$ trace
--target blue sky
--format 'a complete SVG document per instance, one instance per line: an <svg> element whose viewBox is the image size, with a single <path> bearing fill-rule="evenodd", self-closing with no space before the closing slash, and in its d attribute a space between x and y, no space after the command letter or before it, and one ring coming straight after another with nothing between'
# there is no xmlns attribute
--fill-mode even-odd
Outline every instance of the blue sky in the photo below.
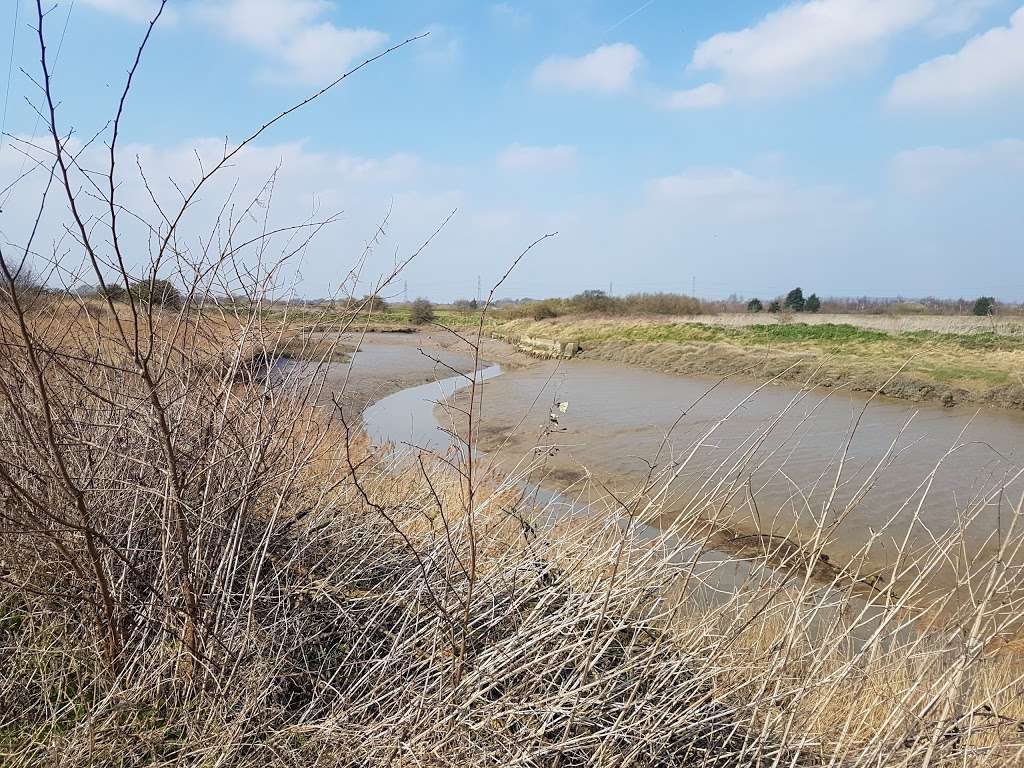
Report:
<svg viewBox="0 0 1024 768"><path fill-rule="evenodd" d="M993 295L1024 299L1024 7L1019 0L825 0L710 3L633 0L621 2L329 2L325 0L170 0L142 64L122 135L124 201L144 215L154 214L134 166L137 156L161 194L173 196L168 176L185 183L196 175L195 149L207 160L281 109L382 48L426 31L430 35L386 57L261 137L186 221L196 243L228 188L253 195L280 165L271 216L280 224L343 210L342 218L301 253L294 288L305 295L326 295L338 286L385 214L389 225L367 261L363 283L418 246L454 208L455 217L403 275L410 294L446 299L475 294L477 277L491 283L524 246L546 231L560 233L527 258L502 291L509 296L558 295L611 284L615 293L696 288L704 296L773 296L796 284L826 295ZM81 139L99 131L113 113L125 74L155 3L145 0L60 0L45 20L52 58L67 24L54 72L63 125ZM7 0L0 23L0 40L15 43L4 130L23 140L38 134L35 87L24 73L38 73L33 1ZM15 243L28 215L18 196L3 202L0 229ZM9 139L0 152L0 170L9 181L25 163ZM53 212L47 237L60 244L59 213Z"/></svg>

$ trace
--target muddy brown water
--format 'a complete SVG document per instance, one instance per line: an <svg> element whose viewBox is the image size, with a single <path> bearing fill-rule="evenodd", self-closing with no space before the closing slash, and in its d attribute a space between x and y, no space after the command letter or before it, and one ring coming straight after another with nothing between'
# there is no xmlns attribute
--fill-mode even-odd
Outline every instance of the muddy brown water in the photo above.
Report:
<svg viewBox="0 0 1024 768"><path fill-rule="evenodd" d="M872 540L867 562L881 571L891 567L905 538L911 550L931 546L946 530L962 530L962 542L932 578L946 583L962 581L967 564L995 551L1008 534L1024 485L1024 415L1003 411L916 405L833 390L804 390L788 385L769 385L755 392L757 382L668 375L611 363L574 360L509 368L488 367L483 388L484 448L499 467L512 467L539 446L557 447L538 483L558 492L586 470L617 491L627 492L648 475L652 461L675 476L664 520L718 483L718 498L731 489L729 526L740 533L757 531L808 540L821 522L837 522L824 545L834 562L849 562ZM424 357L420 342L381 335L368 338L352 362L352 377L391 392L364 410L364 425L375 442L441 447L449 437L440 428L436 403L452 396L451 370ZM469 360L460 350L443 350L444 363L466 371ZM569 402L556 427L548 416L553 402ZM340 380L345 365L336 365L327 379ZM974 511L975 521L963 530L962 519Z"/></svg>
<svg viewBox="0 0 1024 768"><path fill-rule="evenodd" d="M550 362L500 375L485 386L484 404L491 450L504 443L497 456L511 462L536 445L555 445L559 450L550 460L553 475L565 482L587 470L624 492L648 476L652 461L674 473L673 503L684 506L718 483L731 490L732 526L739 530L767 532L808 539L821 521L837 524L827 544L827 552L846 562L873 538L870 561L881 569L892 564L905 536L910 549L925 547L947 530L962 530L966 556L993 552L1008 530L1024 489L1024 415L1006 411L917 405L834 390L807 390L785 385L769 385L757 391L757 382L674 376L611 363L588 361ZM549 419L552 402L569 402L556 427ZM959 580L962 569L950 562L942 580ZM965 530L961 523L971 509L978 514ZM523 425L511 440L507 435L527 414Z"/></svg>

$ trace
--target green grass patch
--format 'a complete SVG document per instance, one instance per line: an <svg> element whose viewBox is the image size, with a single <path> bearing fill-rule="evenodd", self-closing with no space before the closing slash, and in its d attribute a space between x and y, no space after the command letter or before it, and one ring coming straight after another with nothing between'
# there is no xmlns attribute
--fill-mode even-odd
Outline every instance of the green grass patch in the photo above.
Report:
<svg viewBox="0 0 1024 768"><path fill-rule="evenodd" d="M580 328L580 340L614 340L618 339L641 342L728 342L746 345L760 345L774 343L801 343L872 342L892 341L894 337L883 332L861 329L851 325L839 324L770 324L735 327L718 326L700 323L668 323L647 325L625 325L608 327Z"/></svg>
<svg viewBox="0 0 1024 768"><path fill-rule="evenodd" d="M841 354L844 345L886 345L894 349L904 349L909 353L928 348L952 348L983 351L1024 351L1024 339L987 332L958 334L923 331L893 333L863 328L848 324L817 324L795 323L765 324L733 327L699 323L613 324L569 323L565 331L560 329L559 336L570 332L582 341L621 340L640 342L726 342L747 346L778 344L818 345Z"/></svg>
<svg viewBox="0 0 1024 768"><path fill-rule="evenodd" d="M966 366L938 366L924 370L940 382L975 381L983 381L989 384L998 385L1010 383L1012 380L1008 372L1004 371Z"/></svg>

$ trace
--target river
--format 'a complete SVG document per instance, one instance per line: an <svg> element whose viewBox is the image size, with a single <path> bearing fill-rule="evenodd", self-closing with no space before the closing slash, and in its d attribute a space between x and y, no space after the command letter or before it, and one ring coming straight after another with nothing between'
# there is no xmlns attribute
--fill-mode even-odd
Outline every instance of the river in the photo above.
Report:
<svg viewBox="0 0 1024 768"><path fill-rule="evenodd" d="M1024 487L1024 415L1008 411L926 406L869 398L840 390L818 390L782 385L676 376L609 363L575 360L538 362L505 370L495 365L484 368L483 447L499 468L516 466L540 444L550 455L532 481L557 492L583 477L584 468L617 493L628 493L649 475L652 461L673 478L661 522L666 525L678 513L728 499L728 526L737 533L763 532L805 541L827 528L826 550L836 563L862 559L882 572L894 564L897 552L928 548L947 531L956 531L956 544L934 579L953 584L964 581L971 565L993 555L1010 530ZM439 427L437 402L451 397L457 382L443 366L434 366L434 382L411 387L381 399L364 411L364 425L373 440L441 449L451 439ZM393 367L422 366L423 355L408 343L374 337L356 357L353 372L386 358ZM554 426L548 415L555 401L570 404Z"/></svg>

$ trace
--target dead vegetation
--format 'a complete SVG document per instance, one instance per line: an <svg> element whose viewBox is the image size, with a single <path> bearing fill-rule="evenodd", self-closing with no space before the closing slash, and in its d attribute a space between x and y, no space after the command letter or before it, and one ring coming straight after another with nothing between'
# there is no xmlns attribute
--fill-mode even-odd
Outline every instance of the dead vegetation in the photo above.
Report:
<svg viewBox="0 0 1024 768"><path fill-rule="evenodd" d="M655 473L629 498L610 499L595 486L579 486L577 512L566 512L564 499L538 510L517 478L488 476L466 442L443 456L370 453L361 437L347 428L348 414L311 408L311 363L271 382L240 367L211 368L203 356L167 355L156 406L139 375L94 361L59 361L61 350L33 345L5 358L2 380L3 572L0 576L0 645L6 666L0 682L0 752L6 765L620 765L984 765L1012 765L1024 755L1022 661L1004 648L1020 616L1018 506L996 557L962 564L975 593L938 596L928 590L928 564L958 556L955 531L906 566L921 574L913 588L897 596L804 577L799 564L828 544L828 535L784 550L764 541L741 559L711 559L697 522L730 488L718 485L655 537L647 527L679 468ZM32 375L32 355L57 373L40 383Z"/></svg>
<svg viewBox="0 0 1024 768"><path fill-rule="evenodd" d="M677 470L655 474L629 498L594 500L578 515L534 506L517 479L488 476L476 451L481 401L471 376L466 430L444 455L371 453L344 408L315 409L330 344L299 366L270 370L280 351L283 327L261 312L286 257L268 263L269 238L203 238L223 245L198 254L183 248L188 201L237 151L184 190L184 203L153 226L148 263L129 265L120 249L115 163L118 122L113 122L107 183L94 190L104 205L91 215L81 209L79 172L65 144L45 68L42 79L53 144L49 169L87 269L100 283L173 273L190 299L174 310L144 304L129 293L126 301L23 303L15 274L35 250L30 243L0 252L0 271L11 299L0 311L0 758L4 766L485 766L1013 765L1022 759L1020 660L999 648L1019 618L1017 504L995 557L969 564L971 592L938 620L922 606L927 568L919 592L861 598L838 585L826 590L780 561L709 560L684 522L652 537L646 526ZM247 291L247 302L195 301L224 286ZM935 562L957 556L956 532L936 543ZM484 318L466 340L478 361ZM359 321L356 313L337 319L332 330L342 334ZM819 552L813 540L800 545L801 557ZM222 236L238 223L218 221ZM45 13L37 6L41 45ZM52 272L68 274L55 255Z"/></svg>

